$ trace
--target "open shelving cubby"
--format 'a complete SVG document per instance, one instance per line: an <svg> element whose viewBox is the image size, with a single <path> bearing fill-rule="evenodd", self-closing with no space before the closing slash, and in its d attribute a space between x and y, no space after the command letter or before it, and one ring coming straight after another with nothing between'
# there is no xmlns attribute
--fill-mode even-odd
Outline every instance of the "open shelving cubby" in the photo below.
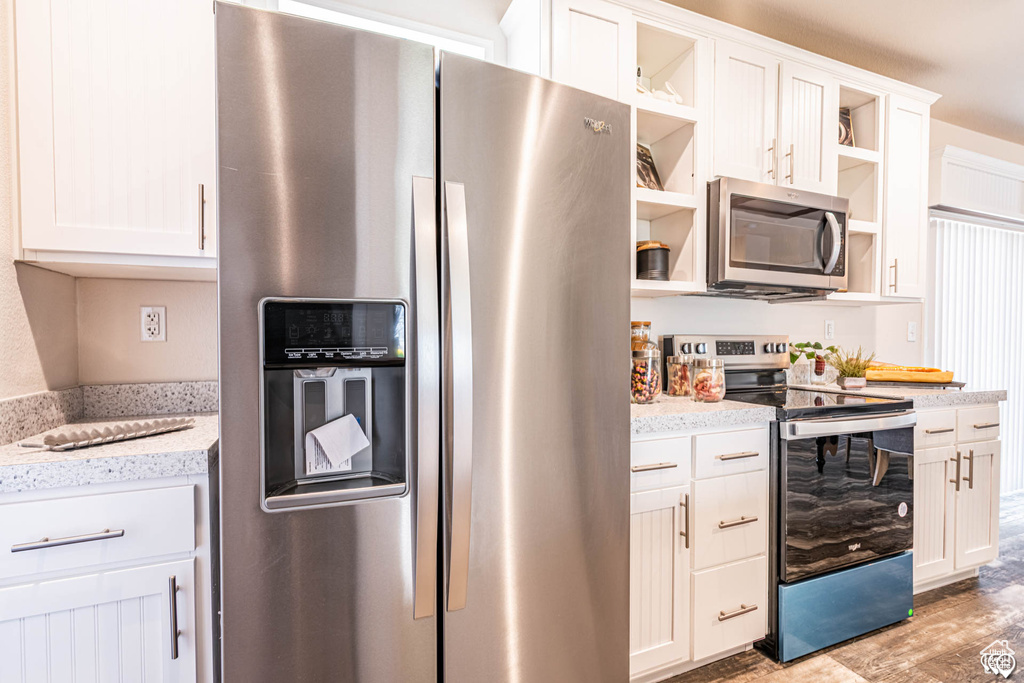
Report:
<svg viewBox="0 0 1024 683"><path fill-rule="evenodd" d="M881 127L882 99L881 95L867 92L845 85L840 85L839 94L839 108L850 109L854 146L840 145L840 154L845 147L851 154L860 153L871 157L873 152L876 159L881 150Z"/></svg>

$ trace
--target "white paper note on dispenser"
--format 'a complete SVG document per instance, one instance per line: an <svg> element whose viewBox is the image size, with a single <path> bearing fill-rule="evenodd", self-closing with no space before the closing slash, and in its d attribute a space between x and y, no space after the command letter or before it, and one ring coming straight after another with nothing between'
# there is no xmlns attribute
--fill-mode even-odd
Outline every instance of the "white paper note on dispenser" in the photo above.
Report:
<svg viewBox="0 0 1024 683"><path fill-rule="evenodd" d="M352 467L351 458L370 445L368 440L356 418L349 414L306 433L305 438L305 451L306 473L310 475L349 471Z"/></svg>

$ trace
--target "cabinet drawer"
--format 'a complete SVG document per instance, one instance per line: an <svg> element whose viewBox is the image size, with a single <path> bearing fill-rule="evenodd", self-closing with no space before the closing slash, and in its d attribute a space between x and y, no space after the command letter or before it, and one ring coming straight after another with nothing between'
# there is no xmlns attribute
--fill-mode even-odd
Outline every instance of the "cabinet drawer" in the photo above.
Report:
<svg viewBox="0 0 1024 683"><path fill-rule="evenodd" d="M691 437L671 438L636 441L631 444L631 492L685 485L689 478L691 454Z"/></svg>
<svg viewBox="0 0 1024 683"><path fill-rule="evenodd" d="M693 660L700 660L726 650L746 644L762 638L766 634L768 577L766 557L761 556L752 559L692 574L693 630Z"/></svg>
<svg viewBox="0 0 1024 683"><path fill-rule="evenodd" d="M957 410L941 410L939 411L918 411L917 416L917 422L914 432L914 445L915 449L931 448L950 445L956 442L957 434Z"/></svg>
<svg viewBox="0 0 1024 683"><path fill-rule="evenodd" d="M998 439L1000 435L1000 411L998 405L990 405L974 408L963 408L958 411L957 424L957 436L960 443L993 440Z"/></svg>
<svg viewBox="0 0 1024 683"><path fill-rule="evenodd" d="M132 560L195 550L194 486L185 486L26 502L16 502L0 505L0 579Z"/></svg>
<svg viewBox="0 0 1024 683"><path fill-rule="evenodd" d="M699 479L766 469L768 464L769 450L769 435L767 427L755 429L707 434L702 434L694 437L694 478Z"/></svg>
<svg viewBox="0 0 1024 683"><path fill-rule="evenodd" d="M768 483L767 470L692 482L694 569L701 569L754 556L767 551L767 503Z"/></svg>

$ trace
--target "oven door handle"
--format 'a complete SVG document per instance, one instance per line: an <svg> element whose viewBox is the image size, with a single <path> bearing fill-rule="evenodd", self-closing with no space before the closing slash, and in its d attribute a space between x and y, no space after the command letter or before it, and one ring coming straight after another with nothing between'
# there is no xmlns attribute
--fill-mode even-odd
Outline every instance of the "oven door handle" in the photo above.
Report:
<svg viewBox="0 0 1024 683"><path fill-rule="evenodd" d="M786 422L780 432L781 438L785 440L791 440L814 437L888 430L914 426L917 422L917 416L913 410L892 415L835 419L826 419Z"/></svg>
<svg viewBox="0 0 1024 683"><path fill-rule="evenodd" d="M832 252L828 261L825 266L824 271L824 275L830 275L836 267L842 246L842 234L835 215L829 211L825 211L825 217L831 229L832 235Z"/></svg>

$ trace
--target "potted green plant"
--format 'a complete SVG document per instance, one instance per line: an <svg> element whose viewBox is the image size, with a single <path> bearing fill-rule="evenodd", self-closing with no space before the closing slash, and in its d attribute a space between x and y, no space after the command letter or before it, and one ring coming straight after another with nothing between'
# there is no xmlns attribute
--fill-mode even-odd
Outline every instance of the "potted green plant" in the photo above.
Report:
<svg viewBox="0 0 1024 683"><path fill-rule="evenodd" d="M833 353L839 350L834 346L824 346L819 342L799 342L791 344L790 357L791 363L795 364L800 360L805 357L813 363L810 374L810 381L814 384L823 384L826 382L825 375L825 360L822 354L824 352Z"/></svg>
<svg viewBox="0 0 1024 683"><path fill-rule="evenodd" d="M875 357L875 353L865 358L862 348L858 347L857 351L853 353L842 348L831 350L825 359L827 363L839 372L838 385L846 389L858 389L866 387L866 371Z"/></svg>

